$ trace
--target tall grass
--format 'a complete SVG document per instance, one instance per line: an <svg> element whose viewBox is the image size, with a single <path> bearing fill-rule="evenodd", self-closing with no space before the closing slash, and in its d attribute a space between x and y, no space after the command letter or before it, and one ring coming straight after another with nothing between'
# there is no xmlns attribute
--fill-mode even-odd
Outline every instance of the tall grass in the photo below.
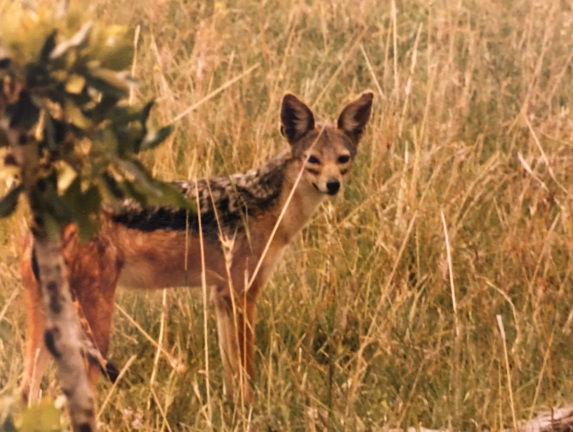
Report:
<svg viewBox="0 0 573 432"><path fill-rule="evenodd" d="M420 425L465 431L511 427L514 418L527 419L539 411L573 402L573 359L571 352L573 317L573 124L570 110L573 94L573 11L567 2L536 0L346 1L201 1L167 0L118 2L95 0L90 4L99 20L139 27L134 72L142 85L133 93L135 102L157 98L156 121L163 125L197 104L177 122L173 139L145 159L158 176L167 180L238 172L262 163L287 145L277 132L281 95L288 90L302 96L321 118L334 118L347 100L368 87L376 93L375 110L344 194L327 203L292 247L261 296L258 308L256 401L252 407L229 404L222 393L222 370L212 312L204 329L201 290L182 288L168 291L164 306L160 292L122 292L116 301L126 313L116 312L110 358L127 369L117 388L102 381L99 393L103 430L184 431L221 430L373 430ZM0 397L14 394L22 368L24 324L17 254L26 219L21 215L0 223ZM156 350L144 331L187 367L184 373L163 355L154 361ZM59 390L53 372L44 380L45 395L55 396ZM496 316L502 320L506 341L501 337ZM1 0L0 14L9 1Z"/></svg>

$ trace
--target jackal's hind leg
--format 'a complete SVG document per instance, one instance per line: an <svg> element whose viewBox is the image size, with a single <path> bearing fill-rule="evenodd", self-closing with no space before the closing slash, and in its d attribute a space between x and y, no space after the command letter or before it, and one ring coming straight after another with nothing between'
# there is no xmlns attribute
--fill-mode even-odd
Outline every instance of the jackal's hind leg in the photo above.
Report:
<svg viewBox="0 0 573 432"><path fill-rule="evenodd" d="M83 334L82 340L84 353L86 360L88 377L92 390L95 391L97 383L102 371L113 381L117 378L118 370L107 359L107 355L111 334L115 286L92 286L77 290L73 290L76 294L76 302L75 306L81 326Z"/></svg>
<svg viewBox="0 0 573 432"><path fill-rule="evenodd" d="M41 298L33 309L27 305L28 312L27 321L27 326L24 374L21 389L21 394L24 401L28 403L37 403L40 398L40 385L48 365L50 358L44 342L45 322L43 312L43 304Z"/></svg>
<svg viewBox="0 0 573 432"><path fill-rule="evenodd" d="M24 290L24 297L27 315L27 323L25 357L24 375L21 387L21 392L23 399L27 402L34 403L39 400L40 392L40 383L47 367L50 358L44 343L45 322L44 307L41 290L33 270L31 246L29 242L24 249L21 263L22 279Z"/></svg>
<svg viewBox="0 0 573 432"><path fill-rule="evenodd" d="M253 397L249 382L254 378L254 322L255 304L254 299L243 298L232 300L229 296L218 293L215 298L215 302L219 340L219 345L224 368L225 392L230 395L241 397L245 402L251 402ZM235 391L235 384L238 384L238 392Z"/></svg>
<svg viewBox="0 0 573 432"><path fill-rule="evenodd" d="M99 375L95 373L97 367L111 382L115 382L119 374L119 370L112 363L108 361L104 354L99 349L95 341L93 332L89 323L85 315L82 307L78 300L74 298L73 305L79 320L82 334L82 351L88 367L88 374L94 374L92 379L90 375L90 382L92 386L92 391L95 391L95 386L98 379ZM94 370L94 371L90 373L92 365Z"/></svg>

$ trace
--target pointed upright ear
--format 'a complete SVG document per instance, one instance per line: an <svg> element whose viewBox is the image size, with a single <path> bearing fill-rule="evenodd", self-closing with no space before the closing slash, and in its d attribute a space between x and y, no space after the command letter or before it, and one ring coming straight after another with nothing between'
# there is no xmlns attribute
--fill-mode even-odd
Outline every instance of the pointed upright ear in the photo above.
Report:
<svg viewBox="0 0 573 432"><path fill-rule="evenodd" d="M372 92L365 92L357 99L345 107L338 118L337 126L342 131L350 138L355 145L357 145L361 139L366 125L370 117L372 108L373 94Z"/></svg>
<svg viewBox="0 0 573 432"><path fill-rule="evenodd" d="M283 99L281 111L281 134L286 137L289 143L293 144L301 138L306 133L314 128L315 124L313 115L310 109L305 104L292 94L286 93Z"/></svg>

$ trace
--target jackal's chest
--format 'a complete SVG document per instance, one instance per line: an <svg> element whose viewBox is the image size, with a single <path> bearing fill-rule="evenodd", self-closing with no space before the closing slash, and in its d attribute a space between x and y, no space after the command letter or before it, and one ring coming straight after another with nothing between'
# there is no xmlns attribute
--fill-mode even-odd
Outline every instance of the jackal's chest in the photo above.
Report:
<svg viewBox="0 0 573 432"><path fill-rule="evenodd" d="M114 239L121 254L122 263L118 283L122 287L134 289L150 289L183 286L199 286L204 282L210 286L219 286L231 278L234 285L243 283L247 279L257 276L266 280L284 253L286 243L281 241L279 236L272 242L269 230L263 230L259 225L259 231L254 230L248 234L238 233L233 236L221 236L215 239L181 231L161 230L146 232L123 228Z"/></svg>

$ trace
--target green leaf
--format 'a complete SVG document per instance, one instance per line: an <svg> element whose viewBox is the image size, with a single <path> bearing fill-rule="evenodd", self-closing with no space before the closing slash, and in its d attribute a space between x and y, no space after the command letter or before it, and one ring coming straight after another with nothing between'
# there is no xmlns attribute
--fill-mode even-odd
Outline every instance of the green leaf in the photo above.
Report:
<svg viewBox="0 0 573 432"><path fill-rule="evenodd" d="M68 39L58 44L51 52L49 56L50 60L54 60L59 58L66 54L71 48L75 48L83 46L86 44L89 38L91 31L93 25L92 22L86 22L75 35Z"/></svg>
<svg viewBox="0 0 573 432"><path fill-rule="evenodd" d="M33 87L45 87L49 86L53 82L52 78L49 73L44 64L32 63L27 64L25 69L26 73L26 79L28 87L32 90Z"/></svg>
<svg viewBox="0 0 573 432"><path fill-rule="evenodd" d="M42 48L40 54L39 62L43 64L47 63L50 57L51 52L53 51L56 45L56 40L57 30L53 30L46 39Z"/></svg>
<svg viewBox="0 0 573 432"><path fill-rule="evenodd" d="M132 65L134 51L133 40L134 32L123 26L113 25L98 28L99 31L93 33L93 38L90 51L86 53L89 59L100 65L104 68L116 71L120 71L128 69Z"/></svg>
<svg viewBox="0 0 573 432"><path fill-rule="evenodd" d="M124 40L117 45L110 48L110 47L106 45L106 49L102 51L101 65L105 68L116 71L121 71L126 69L132 64L134 51L132 41Z"/></svg>
<svg viewBox="0 0 573 432"><path fill-rule="evenodd" d="M125 198L130 198L143 205L147 205L148 201L148 194L141 188L139 183L125 180L118 184L122 191Z"/></svg>
<svg viewBox="0 0 573 432"><path fill-rule="evenodd" d="M159 206L169 206L175 208L179 208L188 210L196 212L196 205L195 201L189 200L178 188L171 184L162 182L158 182L157 186L161 190L161 194L160 198L156 201L151 203Z"/></svg>
<svg viewBox="0 0 573 432"><path fill-rule="evenodd" d="M85 75L85 77L88 85L98 91L102 94L102 99L107 97L108 100L113 99L119 100L127 96L128 92L128 86L123 84L118 87L118 86L111 84L106 80L96 75L89 73Z"/></svg>
<svg viewBox="0 0 573 432"><path fill-rule="evenodd" d="M114 161L115 165L128 172L133 176L134 181L128 180L121 184L122 189L126 191L126 195L145 205L168 206L196 211L195 203L188 200L177 187L171 184L155 180L143 165L136 159L128 158L122 159L116 158Z"/></svg>
<svg viewBox="0 0 573 432"><path fill-rule="evenodd" d="M92 138L93 145L92 146L92 154L96 154L100 156L109 161L115 160L117 156L118 152L118 143L116 135L113 131L108 128L103 128L95 132Z"/></svg>
<svg viewBox="0 0 573 432"><path fill-rule="evenodd" d="M57 187L59 191L67 191L72 185L75 180L78 179L78 174L75 168L69 164L65 162L59 162L57 169L58 176L57 181Z"/></svg>
<svg viewBox="0 0 573 432"><path fill-rule="evenodd" d="M170 135L173 130L173 126L169 125L156 131L147 134L143 139L140 146L140 150L145 150L152 149L156 147L160 144Z"/></svg>
<svg viewBox="0 0 573 432"><path fill-rule="evenodd" d="M69 99L66 101L65 108L66 116L69 122L70 122L77 127L81 129L88 129L91 125L91 123L87 117L83 113L81 109L77 106Z"/></svg>
<svg viewBox="0 0 573 432"><path fill-rule="evenodd" d="M74 207L78 206L82 196L81 185L81 179L77 175L63 193L62 200L69 206Z"/></svg>
<svg viewBox="0 0 573 432"><path fill-rule="evenodd" d="M93 121L98 122L103 121L108 115L111 110L115 107L122 96L119 97L103 94L101 100L93 109L86 112L86 115L90 117Z"/></svg>
<svg viewBox="0 0 573 432"><path fill-rule="evenodd" d="M105 187L112 197L116 199L123 199L125 196L124 192L121 187L121 186L111 174L107 172L104 172L101 177L104 183L103 183Z"/></svg>
<svg viewBox="0 0 573 432"><path fill-rule="evenodd" d="M29 93L24 91L20 95L20 97L16 103L8 107L7 112L10 122L9 127L11 128L20 127L24 129L29 130L36 124L39 118L39 110L32 100Z"/></svg>
<svg viewBox="0 0 573 432"><path fill-rule="evenodd" d="M144 191L144 192L149 198L155 197L157 198L161 196L161 191L146 168L138 160L131 158L115 158L114 163L122 169L132 175L139 189Z"/></svg>
<svg viewBox="0 0 573 432"><path fill-rule="evenodd" d="M65 87L66 91L71 94L80 94L85 87L86 83L86 79L81 75L73 74L67 81Z"/></svg>
<svg viewBox="0 0 573 432"><path fill-rule="evenodd" d="M58 193L56 185L57 183L57 176L54 171L50 176L38 179L36 186L32 189L30 199L33 212L39 214L43 221L46 229L50 235L56 235L62 228L73 220L73 212Z"/></svg>
<svg viewBox="0 0 573 432"><path fill-rule="evenodd" d="M43 229L49 238L56 238L60 236L63 229L69 222L65 222L55 217L50 213L44 211L40 213L39 221L40 219L42 224ZM39 220L36 216L34 220Z"/></svg>
<svg viewBox="0 0 573 432"><path fill-rule="evenodd" d="M110 110L109 117L113 124L117 126L122 126L126 125L131 122L138 121L141 117L141 110L131 106L119 105L114 107Z"/></svg>
<svg viewBox="0 0 573 432"><path fill-rule="evenodd" d="M82 202L81 207L85 215L86 214L95 214L100 211L102 202L100 193L96 185L91 185L82 195Z"/></svg>
<svg viewBox="0 0 573 432"><path fill-rule="evenodd" d="M90 70L88 80L90 77L89 83L104 94L114 94L121 91L122 97L125 96L131 87L135 82L128 74L103 68L99 68Z"/></svg>
<svg viewBox="0 0 573 432"><path fill-rule="evenodd" d="M101 197L97 186L93 185L89 187L85 192L82 191L80 178L77 176L64 193L62 200L66 206L70 209L72 219L78 224L81 241L87 241L98 231L98 214L101 208Z"/></svg>
<svg viewBox="0 0 573 432"><path fill-rule="evenodd" d="M116 135L118 144L118 151L121 156L128 153L136 153L139 151L139 147L145 133L142 129L141 125L138 123L136 124L131 124L128 126L116 127L114 131Z"/></svg>
<svg viewBox="0 0 573 432"><path fill-rule="evenodd" d="M141 109L140 114L140 120L143 125L147 123L150 113L151 109L154 105L154 101L153 100L149 102Z"/></svg>
<svg viewBox="0 0 573 432"><path fill-rule="evenodd" d="M10 216L14 212L17 207L19 197L23 190L24 189L22 185L18 185L10 190L0 201L0 218L4 218Z"/></svg>
<svg viewBox="0 0 573 432"><path fill-rule="evenodd" d="M65 147L64 145L68 128L68 123L54 119L48 112L44 117L44 122L43 141L47 150L53 152L65 153Z"/></svg>
<svg viewBox="0 0 573 432"><path fill-rule="evenodd" d="M80 241L86 242L92 239L97 233L99 229L99 218L89 219L91 218L83 217L76 220L79 229L79 233Z"/></svg>
<svg viewBox="0 0 573 432"><path fill-rule="evenodd" d="M82 191L81 183L82 183L80 178L76 177L70 184L64 193L62 199L66 206L72 210L73 217L77 218L79 214L87 215L99 212L101 208L101 198L97 186L93 185L89 186L85 192Z"/></svg>

